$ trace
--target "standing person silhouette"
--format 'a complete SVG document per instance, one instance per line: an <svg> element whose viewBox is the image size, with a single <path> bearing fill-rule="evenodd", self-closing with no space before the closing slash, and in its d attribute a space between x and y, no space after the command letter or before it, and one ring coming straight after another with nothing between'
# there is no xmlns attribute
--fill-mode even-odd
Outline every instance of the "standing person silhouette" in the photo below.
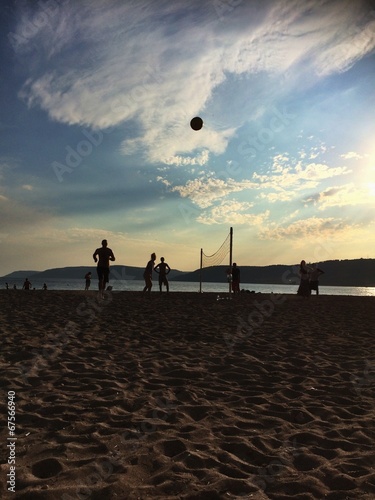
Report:
<svg viewBox="0 0 375 500"><path fill-rule="evenodd" d="M240 291L240 269L238 268L236 263L233 263L232 268L232 290L234 294L239 293Z"/></svg>
<svg viewBox="0 0 375 500"><path fill-rule="evenodd" d="M310 297L311 293L309 280L310 276L311 268L309 268L306 264L305 260L302 260L300 264L299 272L300 278L300 284L297 293L299 295L306 298Z"/></svg>
<svg viewBox="0 0 375 500"><path fill-rule="evenodd" d="M171 270L169 266L165 261L164 257L161 257L161 261L154 269L159 275L159 284L160 294L162 291L162 287L163 283L166 287L167 291L168 294L169 292L169 283L167 278L167 274L169 274L170 270Z"/></svg>
<svg viewBox="0 0 375 500"><path fill-rule="evenodd" d="M86 273L85 278L85 290L89 290L91 282L91 272L87 272L89 273Z"/></svg>
<svg viewBox="0 0 375 500"><path fill-rule="evenodd" d="M107 247L107 240L103 239L102 242L102 247L95 250L93 257L95 263L98 262L97 269L98 278L99 282L99 297L104 299L104 291L106 283L109 281L109 271L110 261L115 261L115 257L111 249Z"/></svg>
<svg viewBox="0 0 375 500"><path fill-rule="evenodd" d="M143 293L147 292L150 293L152 288L152 272L154 268L154 264L156 259L156 254L152 252L151 257L151 258L148 262L144 271L145 286L143 290Z"/></svg>
<svg viewBox="0 0 375 500"><path fill-rule="evenodd" d="M30 281L29 282L28 278L26 278L24 283L23 285L23 289L28 290L30 290L32 285Z"/></svg>
<svg viewBox="0 0 375 500"><path fill-rule="evenodd" d="M316 290L316 295L319 295L319 279L320 275L324 274L324 271L318 268L316 264L313 264L312 269L310 275L310 291L315 290Z"/></svg>

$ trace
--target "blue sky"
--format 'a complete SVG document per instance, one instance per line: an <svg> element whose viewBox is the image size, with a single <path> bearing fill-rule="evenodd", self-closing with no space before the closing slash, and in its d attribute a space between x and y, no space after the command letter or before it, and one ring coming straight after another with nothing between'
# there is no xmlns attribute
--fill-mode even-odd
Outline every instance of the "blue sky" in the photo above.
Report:
<svg viewBox="0 0 375 500"><path fill-rule="evenodd" d="M234 230L234 259L241 265L293 264L301 260L314 261L375 257L375 82L375 4L367 1L308 1L279 0L259 2L249 0L165 1L153 0L42 0L38 2L2 2L1 56L0 229L1 252L0 275L19 269L36 269L93 264L92 253L106 237L118 264L144 266L153 250L174 268L186 271L198 268L201 247L208 256L217 250L233 226ZM204 127L194 132L188 124L193 116L202 116Z"/></svg>

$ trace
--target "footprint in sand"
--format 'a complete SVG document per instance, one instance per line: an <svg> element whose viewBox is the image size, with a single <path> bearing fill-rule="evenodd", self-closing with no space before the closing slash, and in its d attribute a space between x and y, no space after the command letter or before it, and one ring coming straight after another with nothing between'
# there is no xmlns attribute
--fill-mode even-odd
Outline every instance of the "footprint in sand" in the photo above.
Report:
<svg viewBox="0 0 375 500"><path fill-rule="evenodd" d="M49 458L37 462L32 465L32 471L33 475L39 478L45 479L46 478L50 478L59 474L63 470L62 466L59 461L53 458Z"/></svg>

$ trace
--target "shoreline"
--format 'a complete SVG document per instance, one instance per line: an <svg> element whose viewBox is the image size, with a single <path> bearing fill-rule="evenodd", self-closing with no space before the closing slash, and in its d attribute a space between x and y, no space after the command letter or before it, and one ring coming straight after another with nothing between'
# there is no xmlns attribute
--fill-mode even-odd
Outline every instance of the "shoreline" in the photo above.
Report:
<svg viewBox="0 0 375 500"><path fill-rule="evenodd" d="M268 294L272 293L277 294L285 294L291 296L297 294L298 286L294 284L280 285L260 284L262 285L242 283L241 287L241 291L240 295L253 294ZM375 296L375 287L329 287L321 284L320 289L320 296ZM80 279L75 283L70 283L53 282L47 283L48 287L47 291L78 292L86 290ZM133 281L129 282L113 282L109 284L113 287L112 293L125 292L142 292L144 285L144 281ZM192 284L183 282L170 282L170 293L188 293L199 294L199 283ZM202 294L212 293L221 294L228 294L228 283L215 283L213 286L209 283L203 283ZM34 285L30 291L43 291L43 283L32 283ZM154 283L151 294L159 293L159 288L158 283ZM93 282L89 290L91 293L97 291L97 283ZM22 283L18 283L16 290L22 290ZM12 286L8 289L2 288L3 291L10 291L14 290ZM165 286L162 293L166 293ZM313 297L315 293L313 290Z"/></svg>
<svg viewBox="0 0 375 500"><path fill-rule="evenodd" d="M178 290L170 290L169 294L167 294L165 287L161 293L160 292L155 284L150 295L172 295L179 294L198 295L202 296L207 295L229 295L233 297L247 297L257 295L284 295L288 297L297 295L297 288L293 293L254 291L256 290L246 290L235 295L226 291L200 291L186 290L182 291ZM40 288L36 288L28 290L24 290L20 288L15 289L11 288L7 289L0 289L0 294L5 294L15 292L31 293L35 292L48 294L49 293L61 293L84 294L94 294L98 293L98 289L94 288L90 288L89 290L79 289L50 289L44 290ZM315 292L311 294L311 298L316 297L320 298L325 297L344 297L375 298L375 295L358 295L326 294L322 292L317 296ZM119 290L114 289L104 291L108 294L122 294L137 295L142 294L142 289L136 290ZM336 287L339 288L374 288L372 287Z"/></svg>

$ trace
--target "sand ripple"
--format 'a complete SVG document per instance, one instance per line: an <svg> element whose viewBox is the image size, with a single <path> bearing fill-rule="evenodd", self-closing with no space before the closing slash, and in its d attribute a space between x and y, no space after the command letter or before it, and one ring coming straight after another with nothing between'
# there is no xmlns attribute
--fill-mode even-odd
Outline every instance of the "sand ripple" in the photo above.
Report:
<svg viewBox="0 0 375 500"><path fill-rule="evenodd" d="M6 416L6 392L13 389L16 394L17 439L16 458L16 499L223 499L227 498L316 500L371 499L375 497L374 402L375 362L374 351L375 299L370 297L313 297L308 302L293 296L274 298L257 294L243 297L239 300L216 301L213 294L173 294L160 296L156 291L148 300L137 293L117 292L98 302L94 293L2 291L0 295L2 347L0 380L4 395L1 407ZM1 466L3 498L8 464ZM8 429L2 431L2 443L7 443Z"/></svg>

